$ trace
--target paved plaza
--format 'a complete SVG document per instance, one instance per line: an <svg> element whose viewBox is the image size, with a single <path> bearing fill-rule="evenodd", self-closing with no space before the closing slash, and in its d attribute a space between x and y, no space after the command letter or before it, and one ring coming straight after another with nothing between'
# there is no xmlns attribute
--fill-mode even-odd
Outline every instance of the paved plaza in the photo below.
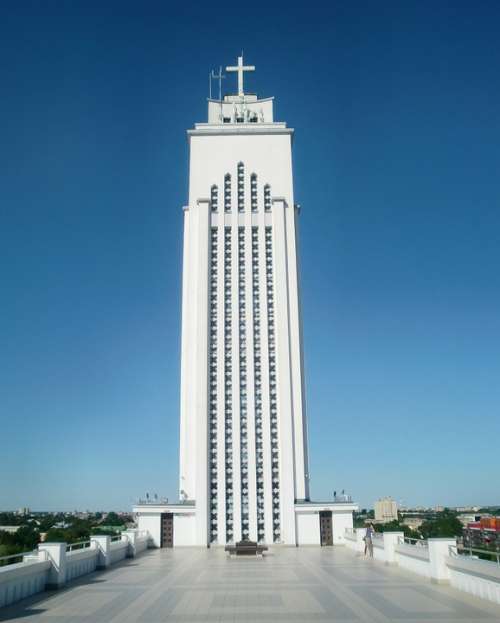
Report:
<svg viewBox="0 0 500 623"><path fill-rule="evenodd" d="M308 547L300 548L273 548L264 559L229 559L222 549L150 550L136 559L132 559L105 571L85 576L58 592L46 592L0 611L0 621L23 619L32 622L88 622L121 623L252 621L275 623L279 621L352 622L360 621L374 623L388 622L421 623L436 621L444 623L500 622L500 607L445 586L433 584L413 574L362 557L341 547L325 548Z"/></svg>

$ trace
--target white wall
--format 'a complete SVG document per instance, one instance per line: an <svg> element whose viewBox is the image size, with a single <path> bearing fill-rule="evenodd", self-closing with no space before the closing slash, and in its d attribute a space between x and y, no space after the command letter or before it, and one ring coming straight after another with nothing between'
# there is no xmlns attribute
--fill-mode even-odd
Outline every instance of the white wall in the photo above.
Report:
<svg viewBox="0 0 500 623"><path fill-rule="evenodd" d="M345 545L345 535L346 529L352 529L353 525L352 512L339 512L333 511L332 515L333 533L333 541L334 545Z"/></svg>
<svg viewBox="0 0 500 623"><path fill-rule="evenodd" d="M230 133L231 129L223 126L217 135L205 133L203 129L190 131L190 157L189 205L194 206L199 199L209 197L212 184L217 184L220 192L224 185L224 173L231 173L233 178L233 187L238 161L243 161L247 174L256 172L259 182L259 189L262 184L270 184L273 197L285 197L289 205L293 206L293 197L291 155L291 135L294 131L277 125L266 126L267 134L258 134L255 127L250 127L246 133L239 129L238 134Z"/></svg>
<svg viewBox="0 0 500 623"><path fill-rule="evenodd" d="M493 562L462 557L447 557L446 562L449 572L449 577L451 586L480 598L486 599L495 603L500 604L500 566Z"/></svg>
<svg viewBox="0 0 500 623"><path fill-rule="evenodd" d="M373 548L373 555L374 559L383 562L387 562L383 538L377 537L372 538Z"/></svg>
<svg viewBox="0 0 500 623"><path fill-rule="evenodd" d="M320 534L319 517L318 512L310 512L296 513L296 532L297 544L302 545L320 545Z"/></svg>
<svg viewBox="0 0 500 623"><path fill-rule="evenodd" d="M397 562L399 566L425 577L430 578L430 570L429 551L424 547L405 544L398 544L395 549Z"/></svg>
<svg viewBox="0 0 500 623"><path fill-rule="evenodd" d="M87 548L66 553L66 581L74 579L78 577L95 571L97 565L98 553L94 547Z"/></svg>
<svg viewBox="0 0 500 623"><path fill-rule="evenodd" d="M195 544L195 529L196 525L195 520L195 513L191 514L174 514L174 521L173 538L174 546L191 546Z"/></svg>
<svg viewBox="0 0 500 623"><path fill-rule="evenodd" d="M128 550L128 541L124 540L120 541L111 543L110 550L110 564L114 564L126 558Z"/></svg>
<svg viewBox="0 0 500 623"><path fill-rule="evenodd" d="M137 518L139 531L145 531L149 532L154 547L160 547L161 543L161 515L158 513L149 513L141 511Z"/></svg>
<svg viewBox="0 0 500 623"><path fill-rule="evenodd" d="M138 537L136 540L135 546L135 550L136 554L140 553L147 549L148 547L149 537L144 536L146 537Z"/></svg>
<svg viewBox="0 0 500 623"><path fill-rule="evenodd" d="M0 608L42 591L45 589L51 565L49 561L13 564L0 568Z"/></svg>
<svg viewBox="0 0 500 623"><path fill-rule="evenodd" d="M254 387L251 347L253 334L251 279L250 234L252 225L257 225L261 233L259 240L261 363L263 418L265 542L273 543L271 450L268 435L270 429L269 412L267 313L264 226L272 224L273 273L278 412L281 543L296 544L294 506L295 499L308 498L308 481L306 428L303 410L303 385L295 230L296 216L293 194L291 146L292 131L283 123L265 124L198 124L188 132L190 146L189 205L185 210L181 385L180 482L189 499L196 499L197 510L195 544L206 545L208 540L207 459L207 276L209 224L219 226L219 270L217 304L218 334L221 339L225 310L222 255L224 251L222 222L233 229L232 260L233 374L233 516L234 540L240 540L240 443L239 356L237 322L239 306L238 293L238 251L236 243L238 227L244 225L246 230L247 336L247 387ZM223 449L225 433L222 398L224 391L224 373L223 340L218 339L218 402L217 424L218 522L218 543L225 543L225 459ZM256 457L253 432L249 427L247 445L249 467L249 516L250 536L256 539L256 487L254 480ZM245 170L245 213L237 213L237 164L243 162ZM232 214L223 214L224 176L227 172L232 176ZM250 173L257 174L258 196L258 212L250 213ZM207 201L213 183L219 188L219 213L210 213ZM270 184L273 201L270 213L264 214L263 184ZM334 541L342 542L343 526L339 526ZM248 414L253 413L252 397L248 397Z"/></svg>
<svg viewBox="0 0 500 623"><path fill-rule="evenodd" d="M297 533L295 542L299 545L312 545L310 544L320 545L320 516L319 518L320 507L311 510L300 509L296 505L295 512L295 522ZM334 545L344 545L346 541L345 538L346 529L352 529L352 511L332 511L332 532Z"/></svg>

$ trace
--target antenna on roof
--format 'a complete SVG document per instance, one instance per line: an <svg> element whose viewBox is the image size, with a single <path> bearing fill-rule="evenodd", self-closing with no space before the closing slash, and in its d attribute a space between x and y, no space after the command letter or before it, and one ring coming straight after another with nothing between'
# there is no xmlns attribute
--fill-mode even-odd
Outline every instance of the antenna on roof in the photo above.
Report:
<svg viewBox="0 0 500 623"><path fill-rule="evenodd" d="M222 74L222 68L220 65L219 69L219 73L215 74L214 70L211 71L210 78L210 100L212 97L211 83L212 79L217 79L219 82L219 98L220 102L222 100L222 96L221 89L222 79L225 79L226 76Z"/></svg>

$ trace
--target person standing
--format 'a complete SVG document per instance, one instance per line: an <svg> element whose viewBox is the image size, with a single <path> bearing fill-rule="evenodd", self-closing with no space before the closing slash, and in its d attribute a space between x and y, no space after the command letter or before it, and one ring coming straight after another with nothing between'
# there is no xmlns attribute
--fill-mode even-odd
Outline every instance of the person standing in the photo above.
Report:
<svg viewBox="0 0 500 623"><path fill-rule="evenodd" d="M369 523L367 527L364 540L365 540L365 547L364 554L365 556L369 555L373 559L373 537L374 531L373 524Z"/></svg>

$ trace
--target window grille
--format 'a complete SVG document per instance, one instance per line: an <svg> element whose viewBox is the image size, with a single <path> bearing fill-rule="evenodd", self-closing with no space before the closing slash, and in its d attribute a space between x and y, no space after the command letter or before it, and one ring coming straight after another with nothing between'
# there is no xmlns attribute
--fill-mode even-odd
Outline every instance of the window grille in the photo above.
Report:
<svg viewBox="0 0 500 623"><path fill-rule="evenodd" d="M269 184L264 185L264 210L267 212L271 211L271 189Z"/></svg>
<svg viewBox="0 0 500 623"><path fill-rule="evenodd" d="M224 178L224 212L231 212L231 174L227 173Z"/></svg>
<svg viewBox="0 0 500 623"><path fill-rule="evenodd" d="M209 528L210 542L217 542L218 532L217 507L218 503L217 494L217 433L217 358L211 354L209 361L209 372L211 388L209 409L210 453L213 458L212 463L212 467L209 472L210 504L212 509ZM216 227L212 227L210 238L210 272L211 276L210 283L210 326L211 324L209 351L216 354L217 348L217 261L216 263L218 249L217 240L218 231ZM212 196L212 210L214 205ZM212 187L212 192L215 187Z"/></svg>
<svg viewBox="0 0 500 623"><path fill-rule="evenodd" d="M218 210L218 189L217 185L212 185L211 188L211 195L210 193L211 201L211 208L212 212L217 212Z"/></svg>
<svg viewBox="0 0 500 623"><path fill-rule="evenodd" d="M265 227L265 243L266 281L266 292L268 312L268 347L269 369L270 370L268 382L270 398L270 406L271 418L270 427L272 450L272 491L273 541L278 543L281 539L280 498L279 463L278 440L278 415L276 393L275 355L276 356L274 335L275 331L274 304L273 267L272 227ZM268 186L269 192L269 210L270 208L270 190Z"/></svg>
<svg viewBox="0 0 500 623"><path fill-rule="evenodd" d="M250 179L251 195L251 211L253 212L257 212L258 208L257 189L257 175L253 172Z"/></svg>
<svg viewBox="0 0 500 623"><path fill-rule="evenodd" d="M238 205L238 211L243 213L244 209L244 166L242 162L238 162L237 173L238 179L237 183Z"/></svg>

